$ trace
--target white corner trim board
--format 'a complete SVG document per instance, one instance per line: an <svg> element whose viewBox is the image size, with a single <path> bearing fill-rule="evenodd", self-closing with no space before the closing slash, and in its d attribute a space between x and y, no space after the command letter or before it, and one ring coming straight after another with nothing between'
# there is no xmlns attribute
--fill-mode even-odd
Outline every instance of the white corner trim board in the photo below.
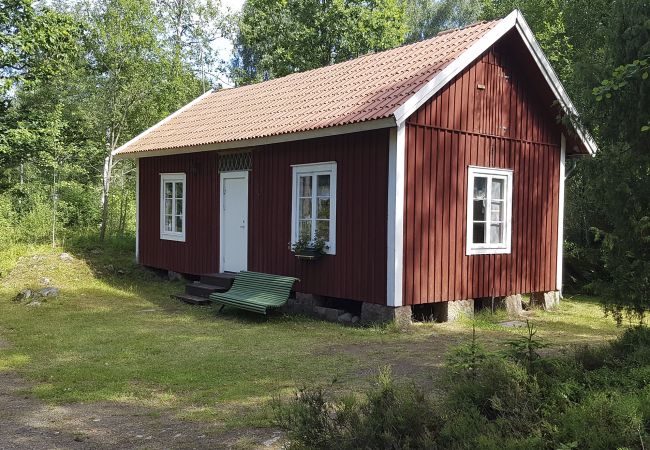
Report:
<svg viewBox="0 0 650 450"><path fill-rule="evenodd" d="M140 167L139 160L136 160L135 165L136 174L135 201L136 210L135 215L135 228L136 233L135 238L135 251L136 263L140 263L139 247L140 229L140 221L139 217L140 209Z"/></svg>
<svg viewBox="0 0 650 450"><path fill-rule="evenodd" d="M556 270L556 287L561 296L563 280L563 239L564 217L564 206L565 184L566 162L566 139L563 133L561 136L561 150L559 174L559 192L558 221L557 259Z"/></svg>
<svg viewBox="0 0 650 450"><path fill-rule="evenodd" d="M467 49L457 58L418 91L394 112L395 121L399 125L403 123L424 104L456 76L471 64L508 32L512 29L516 29L537 64L549 86L565 111L571 116L577 116L577 111L562 84L536 40L532 31L519 10L514 10L487 33ZM597 146L589 134L576 125L576 132L592 156L597 150Z"/></svg>
<svg viewBox="0 0 650 450"><path fill-rule="evenodd" d="M390 130L389 143L389 167L388 190L388 217L387 256L387 305L395 307L403 306L403 250L404 238L403 219L405 188L405 180L404 176L405 166L405 126L403 124Z"/></svg>

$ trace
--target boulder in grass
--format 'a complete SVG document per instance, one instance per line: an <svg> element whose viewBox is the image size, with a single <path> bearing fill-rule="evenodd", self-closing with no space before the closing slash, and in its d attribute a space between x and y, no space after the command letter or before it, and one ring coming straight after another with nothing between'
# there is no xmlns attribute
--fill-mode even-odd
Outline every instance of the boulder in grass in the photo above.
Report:
<svg viewBox="0 0 650 450"><path fill-rule="evenodd" d="M27 300L33 297L35 293L31 290L29 289L25 289L21 291L14 297L13 301L16 302L21 302L25 300Z"/></svg>
<svg viewBox="0 0 650 450"><path fill-rule="evenodd" d="M69 253L65 252L64 253L60 253L62 254L58 257L63 261L72 261L74 258Z"/></svg>
<svg viewBox="0 0 650 450"><path fill-rule="evenodd" d="M40 296L45 297L55 297L59 295L59 289L55 287L48 287L41 289L38 293Z"/></svg>

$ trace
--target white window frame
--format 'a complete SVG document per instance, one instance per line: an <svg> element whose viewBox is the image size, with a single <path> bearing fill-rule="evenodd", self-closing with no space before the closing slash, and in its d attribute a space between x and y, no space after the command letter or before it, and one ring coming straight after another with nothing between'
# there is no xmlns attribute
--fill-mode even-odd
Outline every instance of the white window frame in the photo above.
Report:
<svg viewBox="0 0 650 450"><path fill-rule="evenodd" d="M304 175L312 175L312 192L316 192L317 175L321 175L325 174L330 175L330 239L326 244L325 253L332 255L336 255L336 209L337 163L332 161L330 162L325 162L309 164L292 165L293 174L292 181L292 205L291 228L291 243L295 244L299 238L298 215L299 186L298 181L299 176ZM312 211L318 211L315 204L318 195L312 195ZM315 233L315 229L316 213L313 213L312 224L312 233Z"/></svg>
<svg viewBox="0 0 650 450"><path fill-rule="evenodd" d="M494 254L511 254L512 208L513 172L511 169L492 168L475 166L468 166L467 200L466 247L466 255ZM474 180L478 177L484 177L488 178L487 185L488 188L486 201L488 206L486 209L486 222L485 233L489 237L491 217L490 211L491 199L491 180L495 178L504 179L506 184L505 191L505 201L504 242L499 244L489 243L473 243L473 202Z"/></svg>
<svg viewBox="0 0 650 450"><path fill-rule="evenodd" d="M187 186L185 173L161 173L160 190L160 239L165 240L169 240L185 242L186 230L187 225L186 220L187 203L186 202L186 192ZM165 212L165 196L164 185L169 182L176 183L181 182L183 187L182 206L183 204L182 221L183 226L181 232L165 230L164 224ZM175 211L176 205L174 200L172 203L172 213L174 217L176 216Z"/></svg>

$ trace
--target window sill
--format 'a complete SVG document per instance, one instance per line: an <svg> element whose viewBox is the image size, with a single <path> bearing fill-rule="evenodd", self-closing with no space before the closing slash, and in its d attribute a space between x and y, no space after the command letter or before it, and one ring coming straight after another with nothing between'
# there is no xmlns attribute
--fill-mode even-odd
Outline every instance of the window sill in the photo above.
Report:
<svg viewBox="0 0 650 450"><path fill-rule="evenodd" d="M511 254L511 248L507 247L508 248L500 247L480 247L478 248L468 248L466 251L466 255L470 256L473 255L479 255L500 254Z"/></svg>
<svg viewBox="0 0 650 450"><path fill-rule="evenodd" d="M162 234L161 232L160 239L163 240L168 240L172 241L185 242L185 235L183 234Z"/></svg>

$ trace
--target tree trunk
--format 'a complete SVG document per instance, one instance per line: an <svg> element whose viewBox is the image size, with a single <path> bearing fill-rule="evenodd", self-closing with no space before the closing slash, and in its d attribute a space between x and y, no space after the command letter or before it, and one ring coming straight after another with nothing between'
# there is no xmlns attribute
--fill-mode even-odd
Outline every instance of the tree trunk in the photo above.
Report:
<svg viewBox="0 0 650 450"><path fill-rule="evenodd" d="M113 162L113 152L111 150L106 158L105 158L103 174L102 195L102 209L100 233L100 241L104 241L106 234L109 210L109 196L111 180L111 174Z"/></svg>

